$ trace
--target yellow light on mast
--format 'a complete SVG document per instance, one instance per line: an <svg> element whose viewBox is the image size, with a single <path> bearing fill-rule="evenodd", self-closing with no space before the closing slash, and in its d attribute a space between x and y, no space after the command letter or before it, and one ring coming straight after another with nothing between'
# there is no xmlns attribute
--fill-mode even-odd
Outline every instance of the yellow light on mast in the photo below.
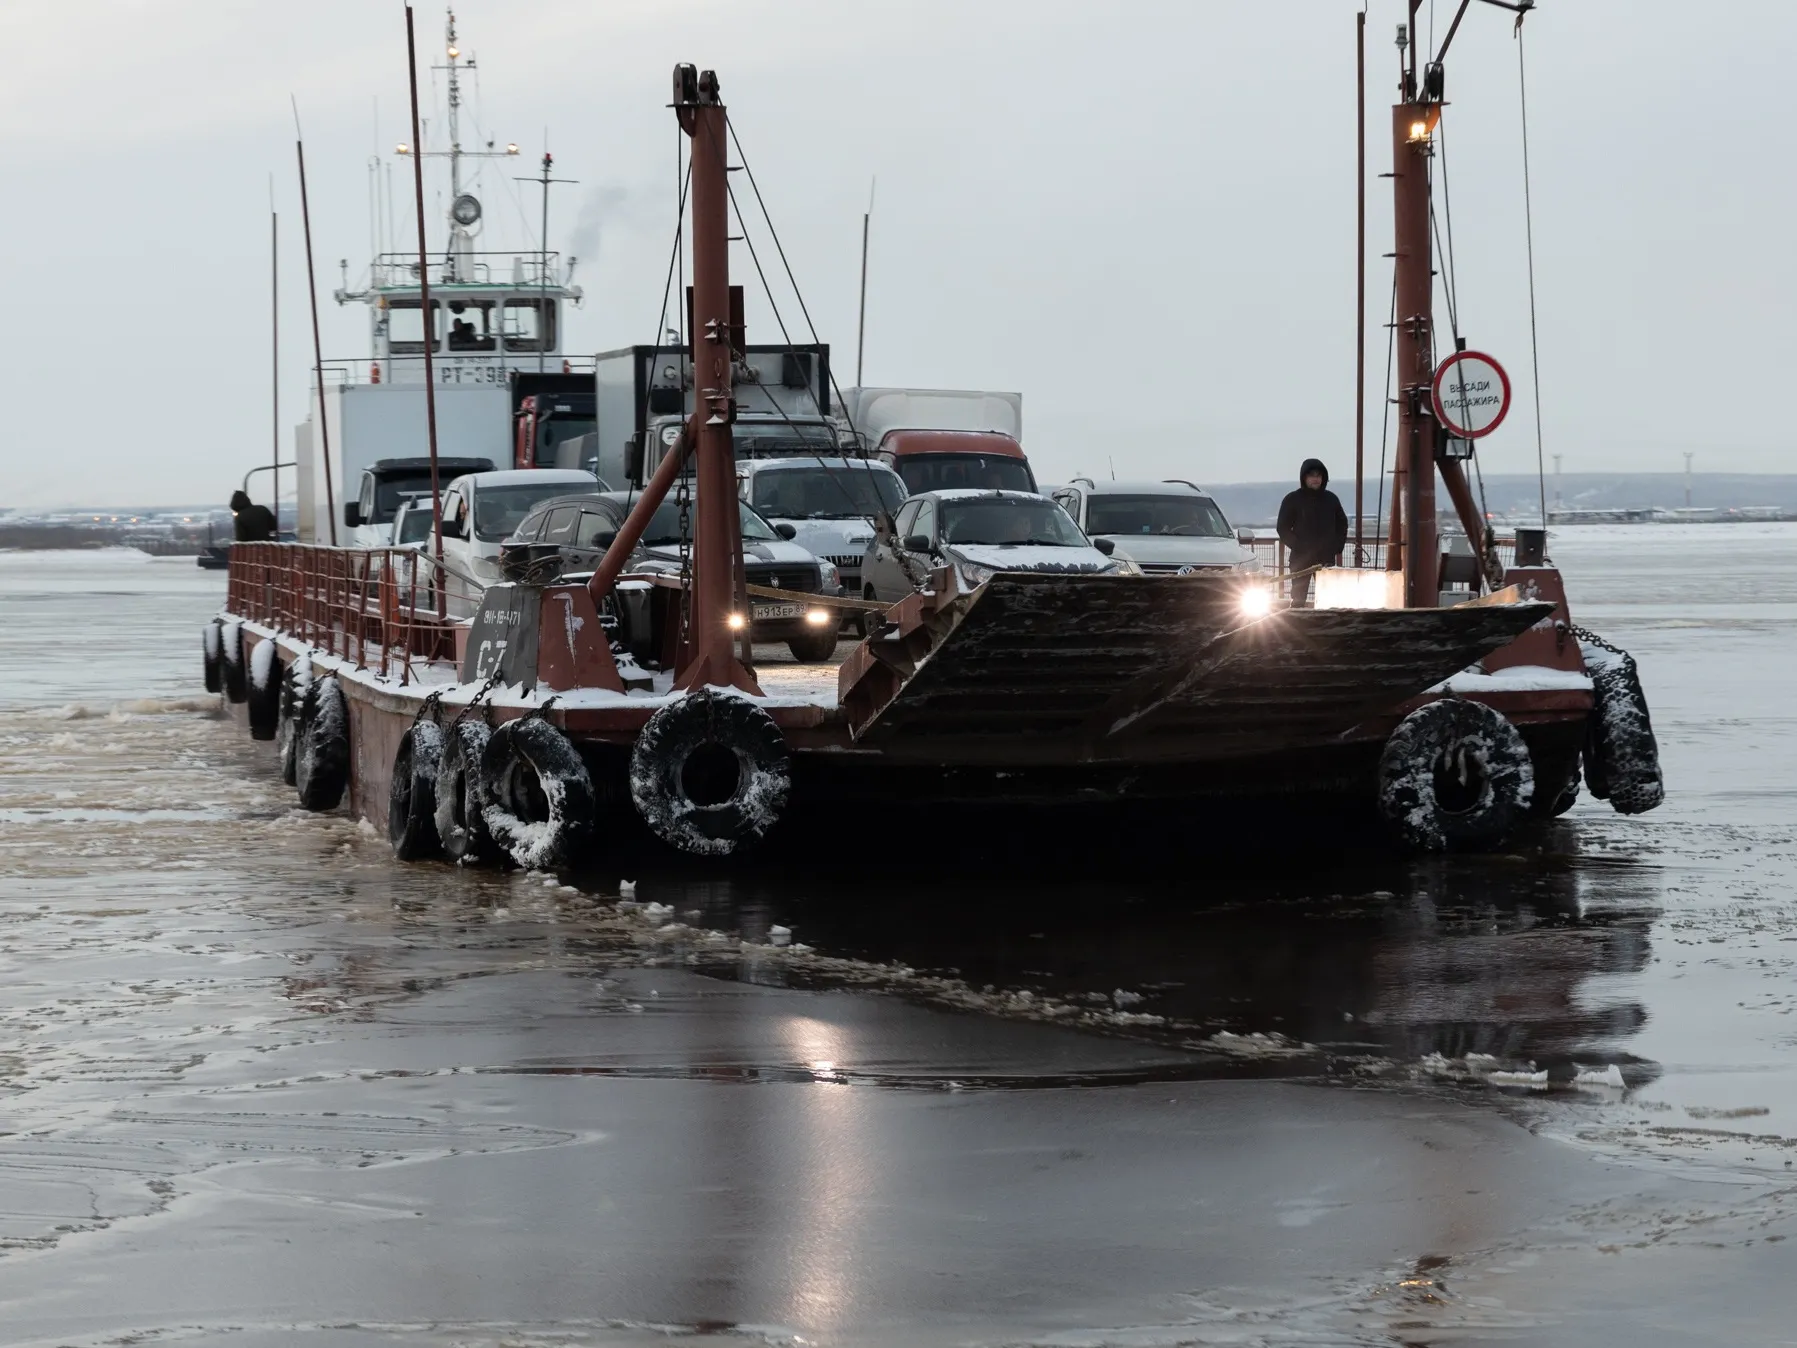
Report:
<svg viewBox="0 0 1797 1348"><path fill-rule="evenodd" d="M453 60L459 58L460 52L456 46L452 45L446 50L449 58Z"/></svg>
<svg viewBox="0 0 1797 1348"><path fill-rule="evenodd" d="M402 156L410 154L410 147L405 143L401 143L396 146L396 153Z"/></svg>

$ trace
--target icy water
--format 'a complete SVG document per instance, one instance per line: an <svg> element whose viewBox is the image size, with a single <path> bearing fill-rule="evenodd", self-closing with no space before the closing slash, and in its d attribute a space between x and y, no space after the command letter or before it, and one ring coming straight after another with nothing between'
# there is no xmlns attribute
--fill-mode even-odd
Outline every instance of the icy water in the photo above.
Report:
<svg viewBox="0 0 1797 1348"><path fill-rule="evenodd" d="M1797 526L1646 527L1566 530L1552 540L1581 620L1640 659L1672 790L1659 813L1628 821L1589 801L1501 856L1416 863L1300 848L1244 853L1195 829L1174 866L1108 851L1103 836L1003 837L959 859L889 845L915 820L844 820L877 838L860 861L815 865L795 846L750 880L684 867L634 870L636 902L620 904L616 870L555 877L403 866L350 818L297 812L271 758L199 690L198 629L222 596L222 579L176 560L0 554L0 1345L631 1345L685 1337L776 1344L1791 1344L1797 1224L1797 713Z"/></svg>

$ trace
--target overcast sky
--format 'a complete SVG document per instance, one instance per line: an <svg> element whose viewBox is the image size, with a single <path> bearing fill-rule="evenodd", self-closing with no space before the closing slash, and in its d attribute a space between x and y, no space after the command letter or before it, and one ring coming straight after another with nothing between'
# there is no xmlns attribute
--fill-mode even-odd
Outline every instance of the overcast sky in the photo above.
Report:
<svg viewBox="0 0 1797 1348"><path fill-rule="evenodd" d="M465 0L457 8L464 51L479 59L472 115L483 137L520 142L527 155L485 173L489 248L531 248L536 218L509 175L528 172L547 135L560 175L581 180L553 199L552 246L577 254L588 301L572 319L570 349L587 352L653 339L673 221L675 128L665 104L674 61L714 67L810 308L845 380L853 371L860 218L876 176L866 361L868 383L1022 390L1025 442L1045 481L1081 472L1222 482L1286 478L1312 453L1350 479L1353 459L1354 18L1349 0ZM369 260L369 157L391 164L405 130L404 6L387 0L103 0L58 4L0 5L0 138L9 206L1 226L14 299L0 331L0 506L219 500L270 447L267 250L270 173L282 227L282 444L304 414L310 353L289 94L304 117L327 357L366 356L366 311L330 303L344 257L354 282ZM1770 0L1697 7L1668 0L1543 0L1526 27L1545 441L1567 470L1666 469L1797 471L1789 389L1797 123L1789 107L1797 6ZM1520 405L1483 450L1487 471L1534 470L1517 56L1508 14L1475 2L1448 61L1447 153L1463 331L1510 366ZM1386 181L1370 180L1369 455L1377 455L1390 246ZM1401 0L1375 0L1368 20L1370 175L1385 168ZM750 290L751 340L776 338L740 244L732 264ZM420 7L421 64L441 59L443 8ZM441 77L425 78L426 114L441 120ZM431 241L440 245L439 184L431 183ZM1438 38L1455 5L1438 0Z"/></svg>

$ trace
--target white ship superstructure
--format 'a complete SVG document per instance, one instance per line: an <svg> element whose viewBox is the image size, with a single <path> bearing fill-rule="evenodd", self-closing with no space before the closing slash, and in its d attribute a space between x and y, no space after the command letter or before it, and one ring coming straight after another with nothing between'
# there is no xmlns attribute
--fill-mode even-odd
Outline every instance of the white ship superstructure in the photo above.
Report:
<svg viewBox="0 0 1797 1348"><path fill-rule="evenodd" d="M501 468L511 466L511 377L514 372L568 373L577 364L563 354L565 307L583 298L572 278L576 262L544 247L506 251L479 250L486 211L463 180L469 160L519 161L517 144L469 149L462 144L462 72L476 63L459 48L453 12L449 13L446 37L447 113L447 148L400 145L395 154L447 161L449 194L445 246L428 260L430 308L426 313L417 253L385 252L372 258L365 286L336 290L338 304L362 303L369 317L370 351L366 360L326 360L322 410L328 435L337 536L342 541L345 501L353 501L362 472L379 459L425 456L429 450L425 392L427 345L435 376L438 453L444 457L487 457ZM330 544L332 532L318 423L321 399L313 387L306 420L296 428L299 540ZM549 155L544 154L543 177L550 173Z"/></svg>

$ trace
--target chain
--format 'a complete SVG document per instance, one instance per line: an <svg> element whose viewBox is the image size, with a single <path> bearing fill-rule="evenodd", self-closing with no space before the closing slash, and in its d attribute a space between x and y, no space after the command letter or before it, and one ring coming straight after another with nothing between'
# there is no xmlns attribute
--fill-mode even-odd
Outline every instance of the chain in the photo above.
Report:
<svg viewBox="0 0 1797 1348"><path fill-rule="evenodd" d="M682 644L689 638L691 625L692 553L690 526L690 478L683 472L680 478L676 495L681 564L680 569L681 593L679 623L679 639Z"/></svg>
<svg viewBox="0 0 1797 1348"><path fill-rule="evenodd" d="M534 719L546 719L546 714L558 700L558 694L552 694L539 705L529 710L518 720L518 724Z"/></svg>
<svg viewBox="0 0 1797 1348"><path fill-rule="evenodd" d="M458 725L500 684L501 673L496 669L480 687L470 701L458 713L451 723L451 727Z"/></svg>
<svg viewBox="0 0 1797 1348"><path fill-rule="evenodd" d="M1581 626L1573 625L1571 629L1572 634L1583 645L1593 645L1616 655L1633 660L1627 652L1605 640L1589 630Z"/></svg>
<svg viewBox="0 0 1797 1348"><path fill-rule="evenodd" d="M415 717L414 724L421 722L428 716L431 721L437 724L441 725L441 703L444 690L439 688L428 695Z"/></svg>

